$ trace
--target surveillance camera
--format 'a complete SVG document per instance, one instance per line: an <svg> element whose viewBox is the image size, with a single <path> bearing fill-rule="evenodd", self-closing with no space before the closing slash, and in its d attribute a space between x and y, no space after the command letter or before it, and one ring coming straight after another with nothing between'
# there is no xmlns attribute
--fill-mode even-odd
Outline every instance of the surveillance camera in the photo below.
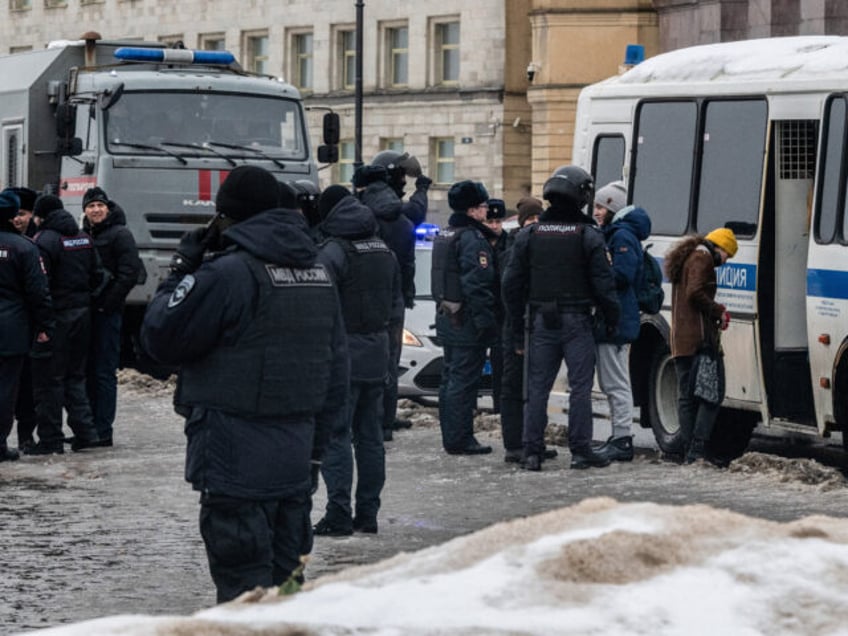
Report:
<svg viewBox="0 0 848 636"><path fill-rule="evenodd" d="M527 78L529 82L532 82L534 79L536 71L535 65L533 63L529 63L527 67L526 72Z"/></svg>

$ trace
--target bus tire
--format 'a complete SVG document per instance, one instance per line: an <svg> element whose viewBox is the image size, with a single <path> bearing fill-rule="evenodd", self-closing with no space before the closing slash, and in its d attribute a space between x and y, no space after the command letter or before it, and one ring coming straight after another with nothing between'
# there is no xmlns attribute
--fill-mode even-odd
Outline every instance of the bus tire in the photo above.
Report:
<svg viewBox="0 0 848 636"><path fill-rule="evenodd" d="M707 446L708 453L714 457L728 463L744 454L748 446L759 417L757 413L722 407L716 420L713 431Z"/></svg>
<svg viewBox="0 0 848 636"><path fill-rule="evenodd" d="M677 378L673 360L670 354L670 349L664 342L654 349L651 360L649 380L648 411L651 427L658 445L665 454L682 456L684 451L677 410Z"/></svg>

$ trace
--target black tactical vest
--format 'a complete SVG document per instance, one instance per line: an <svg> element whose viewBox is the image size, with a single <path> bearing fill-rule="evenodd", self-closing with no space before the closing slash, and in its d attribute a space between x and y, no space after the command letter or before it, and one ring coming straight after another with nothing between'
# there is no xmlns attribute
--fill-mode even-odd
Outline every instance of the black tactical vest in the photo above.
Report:
<svg viewBox="0 0 848 636"><path fill-rule="evenodd" d="M382 239L375 236L366 239L353 241L337 238L330 239L338 242L344 249L348 265L346 276L338 284L346 332L360 334L380 332L386 329L391 315L393 297L392 293L396 260L393 254Z"/></svg>
<svg viewBox="0 0 848 636"><path fill-rule="evenodd" d="M238 251L258 283L259 293L252 319L244 332L234 342L222 344L205 357L182 367L175 399L175 405L202 406L245 417L262 417L310 415L322 409L327 397L333 357L332 344L333 325L338 309L337 295L328 271L320 264L305 268L293 268L262 262L246 252Z"/></svg>
<svg viewBox="0 0 848 636"><path fill-rule="evenodd" d="M54 308L61 309L85 307L91 305L91 293L98 282L96 278L96 273L98 259L92 238L86 233L81 232L72 236L59 235L59 242L62 249L58 263L53 263L53 268L50 274L50 288L53 299Z"/></svg>
<svg viewBox="0 0 848 636"><path fill-rule="evenodd" d="M559 304L581 303L592 297L587 260L583 247L584 224L545 221L533 225L529 242L530 266L530 281L529 300L534 303L555 301Z"/></svg>
<svg viewBox="0 0 848 636"><path fill-rule="evenodd" d="M457 242L464 231L472 229L468 227L461 227L457 228L449 226L442 229L435 237L433 247L431 273L431 293L434 299L438 303L444 300L455 302L461 302L463 298L461 286L459 262L456 247Z"/></svg>

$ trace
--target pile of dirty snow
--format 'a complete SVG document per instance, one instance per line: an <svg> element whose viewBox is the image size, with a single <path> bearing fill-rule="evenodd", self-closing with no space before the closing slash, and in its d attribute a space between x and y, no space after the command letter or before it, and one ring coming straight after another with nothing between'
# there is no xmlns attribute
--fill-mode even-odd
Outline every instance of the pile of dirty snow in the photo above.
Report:
<svg viewBox="0 0 848 636"><path fill-rule="evenodd" d="M122 391L154 397L163 397L172 395L176 387L176 376L172 375L166 380L160 380L130 368L124 368L117 371L117 378L118 384Z"/></svg>
<svg viewBox="0 0 848 636"><path fill-rule="evenodd" d="M742 473L748 476L764 476L782 483L798 483L814 486L823 491L845 488L848 484L842 473L836 468L825 466L813 459L799 458L788 458L757 452L748 452L730 464L729 468L731 472Z"/></svg>
<svg viewBox="0 0 848 636"><path fill-rule="evenodd" d="M531 635L636 634L845 634L844 593L848 579L848 520L816 516L788 523L766 521L702 505L674 507L648 503L621 504L603 497L532 517L501 523L441 545L328 576L306 585L302 592L284 598L273 591L248 593L239 600L183 618L171 617L118 616L49 630L45 634L75 636L106 634L167 635L198 633L222 635L255 633L389 636L397 634L527 634Z"/></svg>

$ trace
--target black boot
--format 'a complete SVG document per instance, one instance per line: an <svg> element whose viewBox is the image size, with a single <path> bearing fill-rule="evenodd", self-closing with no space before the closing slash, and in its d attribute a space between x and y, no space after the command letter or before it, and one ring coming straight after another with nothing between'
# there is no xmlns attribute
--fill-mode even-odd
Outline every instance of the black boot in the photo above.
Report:
<svg viewBox="0 0 848 636"><path fill-rule="evenodd" d="M572 457L570 469L586 469L592 467L604 467L610 465L610 459L604 454L602 454L590 447L572 450Z"/></svg>
<svg viewBox="0 0 848 636"><path fill-rule="evenodd" d="M705 459L705 441L697 438L693 440L688 449L685 459L685 464L691 464L699 460Z"/></svg>
<svg viewBox="0 0 848 636"><path fill-rule="evenodd" d="M632 436L624 436L618 437L610 436L601 447L597 449L597 452L606 456L612 461L617 461L628 462L633 460L634 456L634 451L632 441Z"/></svg>
<svg viewBox="0 0 848 636"><path fill-rule="evenodd" d="M4 444L0 446L0 462L7 461L14 461L19 459L20 455L18 451L9 448Z"/></svg>

